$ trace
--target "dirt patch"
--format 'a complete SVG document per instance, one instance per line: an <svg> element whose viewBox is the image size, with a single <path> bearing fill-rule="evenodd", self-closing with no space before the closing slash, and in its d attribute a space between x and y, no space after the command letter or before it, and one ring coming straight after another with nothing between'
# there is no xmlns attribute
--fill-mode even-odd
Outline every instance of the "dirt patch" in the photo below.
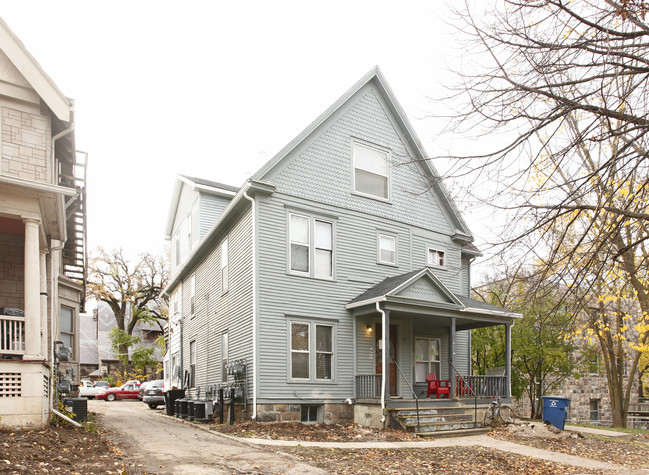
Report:
<svg viewBox="0 0 649 475"><path fill-rule="evenodd" d="M368 441L406 441L419 440L411 433L394 430L378 430L353 424L348 425L334 424L324 424L276 423L259 423L249 421L232 425L224 424L208 424L208 428L222 433L245 438L257 438L277 440L326 441L337 442Z"/></svg>
<svg viewBox="0 0 649 475"><path fill-rule="evenodd" d="M533 424L512 425L493 430L488 434L495 438L547 450L635 468L649 468L649 434L638 434L630 441L615 439L608 437L577 433L566 431L560 431L552 427L543 429L543 423L531 423Z"/></svg>
<svg viewBox="0 0 649 475"><path fill-rule="evenodd" d="M56 473L61 474L111 474L126 473L127 469L131 473L141 473L118 448L114 447L111 441L100 434L91 432L85 429L69 426L50 426L42 429L24 430L0 429L0 472L7 473L42 474Z"/></svg>

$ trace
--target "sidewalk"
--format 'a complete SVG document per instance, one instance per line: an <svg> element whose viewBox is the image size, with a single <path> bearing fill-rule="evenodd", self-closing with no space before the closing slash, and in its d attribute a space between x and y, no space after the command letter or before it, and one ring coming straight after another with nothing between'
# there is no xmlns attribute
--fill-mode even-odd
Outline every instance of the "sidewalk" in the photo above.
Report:
<svg viewBox="0 0 649 475"><path fill-rule="evenodd" d="M584 468L629 474L649 474L648 470L639 470L576 456L569 455L517 444L492 438L486 435L481 435L450 438L429 439L416 442L321 442L276 440L253 438L241 438L206 429L202 429L219 436L253 446L292 447L310 447L352 449L389 449L412 448L461 447L479 446L539 459L576 466Z"/></svg>
<svg viewBox="0 0 649 475"><path fill-rule="evenodd" d="M621 432L608 430L569 425L565 425L564 430L598 435L614 438L620 440L630 440L633 438L633 434Z"/></svg>

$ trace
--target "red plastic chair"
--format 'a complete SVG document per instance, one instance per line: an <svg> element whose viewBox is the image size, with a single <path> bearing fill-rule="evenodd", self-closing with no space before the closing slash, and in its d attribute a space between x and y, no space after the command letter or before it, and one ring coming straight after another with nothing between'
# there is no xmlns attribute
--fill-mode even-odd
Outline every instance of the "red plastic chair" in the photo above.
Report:
<svg viewBox="0 0 649 475"><path fill-rule="evenodd" d="M445 394L447 398L450 398L450 386L448 380L438 380L435 373L426 373L426 380L428 384L427 397L428 399L431 394L435 394L437 399Z"/></svg>

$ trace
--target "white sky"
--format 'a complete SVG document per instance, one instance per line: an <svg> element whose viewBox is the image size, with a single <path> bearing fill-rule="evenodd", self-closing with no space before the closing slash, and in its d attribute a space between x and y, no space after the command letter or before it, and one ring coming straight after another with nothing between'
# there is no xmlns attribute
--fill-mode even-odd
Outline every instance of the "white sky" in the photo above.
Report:
<svg viewBox="0 0 649 475"><path fill-rule="evenodd" d="M442 86L456 80L447 69L462 58L454 48L458 38L447 24L450 10L440 1L339 1L315 2L259 1L99 1L3 0L0 15L64 93L76 101L76 148L88 152L89 246L121 247L131 255L144 250L159 252L164 244L164 229L175 175L185 174L239 186L367 72L379 65L430 154L440 153L439 144L433 140L440 124L421 119L427 113L436 113L425 96L440 96ZM470 227L478 234L473 218L468 217Z"/></svg>

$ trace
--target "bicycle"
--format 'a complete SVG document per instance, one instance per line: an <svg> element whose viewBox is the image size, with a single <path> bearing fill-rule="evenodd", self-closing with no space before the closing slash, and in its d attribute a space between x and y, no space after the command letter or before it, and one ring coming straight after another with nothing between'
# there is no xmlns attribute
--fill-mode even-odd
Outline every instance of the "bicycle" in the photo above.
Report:
<svg viewBox="0 0 649 475"><path fill-rule="evenodd" d="M495 401L491 401L490 405L484 416L484 426L492 425L494 422L508 424L514 423L515 414L510 405L503 403L499 396Z"/></svg>

